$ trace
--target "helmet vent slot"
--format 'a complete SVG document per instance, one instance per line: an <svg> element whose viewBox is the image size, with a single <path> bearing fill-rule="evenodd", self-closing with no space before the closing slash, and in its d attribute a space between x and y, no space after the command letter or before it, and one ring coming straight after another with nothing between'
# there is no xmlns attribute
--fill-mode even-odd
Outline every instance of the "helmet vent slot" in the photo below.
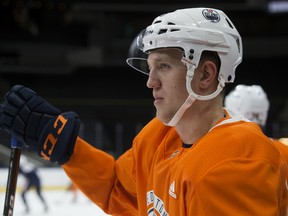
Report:
<svg viewBox="0 0 288 216"><path fill-rule="evenodd" d="M167 25L177 25L175 23L169 22L168 21Z"/></svg>
<svg viewBox="0 0 288 216"><path fill-rule="evenodd" d="M157 35L164 34L169 30L167 29L160 29L158 33L159 34ZM173 32L180 31L180 29L170 29L170 32Z"/></svg>
<svg viewBox="0 0 288 216"><path fill-rule="evenodd" d="M236 41L238 49L238 52L241 53L241 49L240 51L241 48L239 38L237 38Z"/></svg>
<svg viewBox="0 0 288 216"><path fill-rule="evenodd" d="M233 28L234 30L234 27L228 19L226 17L226 21L232 30Z"/></svg>
<svg viewBox="0 0 288 216"><path fill-rule="evenodd" d="M167 31L167 29L160 29L158 33L159 35L162 34L166 33Z"/></svg>

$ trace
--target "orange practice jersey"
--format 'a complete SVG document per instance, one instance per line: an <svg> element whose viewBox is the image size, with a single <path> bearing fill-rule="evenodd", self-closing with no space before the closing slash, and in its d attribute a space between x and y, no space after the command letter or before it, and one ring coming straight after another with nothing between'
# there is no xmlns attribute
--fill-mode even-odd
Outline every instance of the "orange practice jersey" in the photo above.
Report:
<svg viewBox="0 0 288 216"><path fill-rule="evenodd" d="M189 148L183 144L174 128L166 126L156 118L146 125L135 138L132 147L115 161L113 157L108 154L93 147L82 139L78 138L75 147L74 152L70 159L63 167L66 173L82 192L86 194L91 200L103 209L106 213L117 216L205 216L217 215L250 216L286 216L287 192L285 177L287 168L286 164L279 151L267 136L262 133L261 129L257 124L232 117L227 112L227 117L222 119L216 126Z"/></svg>
<svg viewBox="0 0 288 216"><path fill-rule="evenodd" d="M287 164L288 164L288 146L287 144L282 142L282 139L272 139L274 143L280 151L282 154Z"/></svg>

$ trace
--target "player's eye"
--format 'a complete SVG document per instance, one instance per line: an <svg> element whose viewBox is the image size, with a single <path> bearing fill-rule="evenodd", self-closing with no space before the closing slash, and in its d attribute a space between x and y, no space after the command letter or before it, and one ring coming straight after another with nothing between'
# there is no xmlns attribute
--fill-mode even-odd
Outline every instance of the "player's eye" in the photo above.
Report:
<svg viewBox="0 0 288 216"><path fill-rule="evenodd" d="M170 69L171 68L170 65L169 65L165 63L161 63L160 62L159 67L162 71L166 71Z"/></svg>

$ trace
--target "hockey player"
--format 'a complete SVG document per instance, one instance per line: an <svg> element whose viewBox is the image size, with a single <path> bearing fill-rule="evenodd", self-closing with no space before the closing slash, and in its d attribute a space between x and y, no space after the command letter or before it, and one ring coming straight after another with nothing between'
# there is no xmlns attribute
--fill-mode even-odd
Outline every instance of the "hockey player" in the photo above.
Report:
<svg viewBox="0 0 288 216"><path fill-rule="evenodd" d="M249 120L258 124L262 129L265 133L267 119L270 107L270 103L266 93L263 88L259 85L249 85L239 84L225 97L224 102L225 107L240 113ZM284 141L288 139L283 137L279 139L271 138L282 153L286 160L288 165L288 144Z"/></svg>
<svg viewBox="0 0 288 216"><path fill-rule="evenodd" d="M266 93L260 85L249 85L239 84L225 97L224 102L224 106L229 109L233 110L243 115L249 120L255 122L265 130L270 104Z"/></svg>
<svg viewBox="0 0 288 216"><path fill-rule="evenodd" d="M126 60L134 68L148 75L147 87L152 90L156 115L139 133L133 141L133 146L115 161L114 157L94 147L78 136L80 118L74 111L62 112L27 87L16 85L6 94L0 118L0 127L24 143L46 160L60 164L70 178L81 191L108 214L119 216L159 215L163 216L218 215L286 215L286 201L287 191L285 183L286 167L284 159L268 137L264 135L260 127L254 123L247 121L240 116L223 108L224 90L225 85L234 81L236 67L242 62L242 40L236 28L223 11L211 8L189 8L178 10L156 17L152 24L138 35L132 45L131 52L133 56Z"/></svg>
<svg viewBox="0 0 288 216"><path fill-rule="evenodd" d="M46 201L44 198L42 191L42 186L40 177L38 174L38 169L26 156L22 154L20 160L20 164L19 171L25 178L25 182L23 188L21 192L21 197L23 202L25 206L25 213L29 213L31 205L28 204L28 201L26 196L28 191L35 188L36 194L42 203L44 207L44 211L47 212L48 210L48 206Z"/></svg>

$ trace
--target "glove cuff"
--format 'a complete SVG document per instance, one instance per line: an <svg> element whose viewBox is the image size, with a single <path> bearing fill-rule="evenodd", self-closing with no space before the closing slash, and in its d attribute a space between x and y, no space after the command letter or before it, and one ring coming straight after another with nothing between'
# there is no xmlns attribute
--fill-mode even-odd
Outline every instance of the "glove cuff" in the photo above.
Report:
<svg viewBox="0 0 288 216"><path fill-rule="evenodd" d="M39 139L38 150L38 154L43 158L52 162L56 162L61 165L67 162L72 154L74 150L75 143L79 132L80 126L80 120L78 116L75 112L66 112L52 118L46 125L42 131Z"/></svg>

